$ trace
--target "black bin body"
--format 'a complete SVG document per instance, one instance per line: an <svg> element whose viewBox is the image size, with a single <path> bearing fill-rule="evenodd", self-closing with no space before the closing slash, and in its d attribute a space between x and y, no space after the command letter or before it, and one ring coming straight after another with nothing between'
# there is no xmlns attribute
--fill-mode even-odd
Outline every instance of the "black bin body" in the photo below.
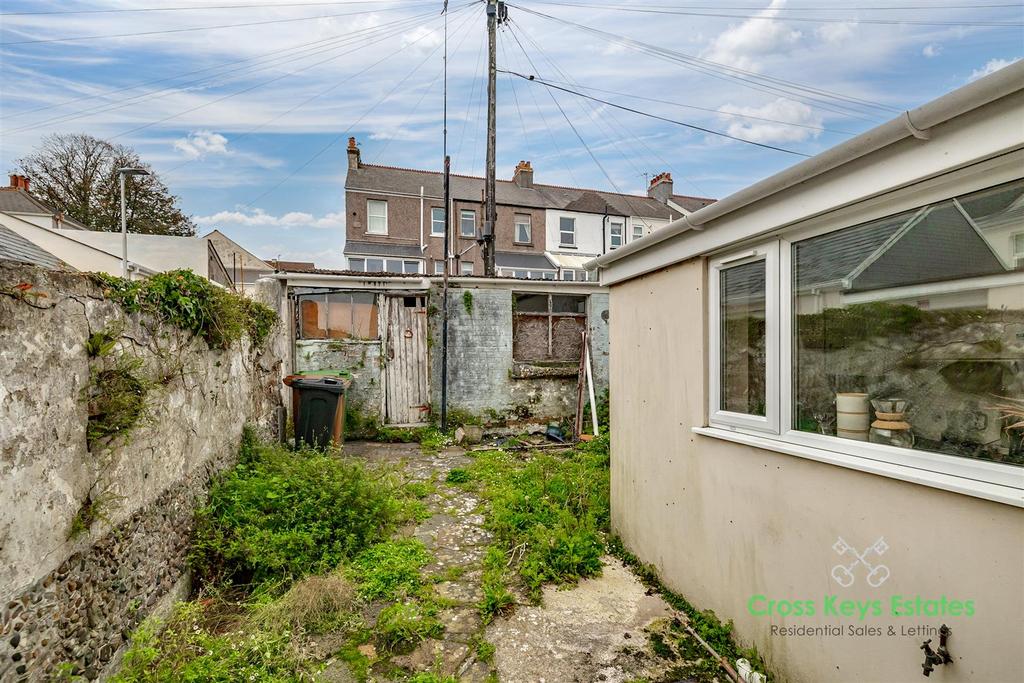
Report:
<svg viewBox="0 0 1024 683"><path fill-rule="evenodd" d="M344 441L344 396L347 382L329 377L317 377L310 376L292 378L291 386L296 395L294 419L294 435L296 448L304 444L322 450L332 443L339 445Z"/></svg>

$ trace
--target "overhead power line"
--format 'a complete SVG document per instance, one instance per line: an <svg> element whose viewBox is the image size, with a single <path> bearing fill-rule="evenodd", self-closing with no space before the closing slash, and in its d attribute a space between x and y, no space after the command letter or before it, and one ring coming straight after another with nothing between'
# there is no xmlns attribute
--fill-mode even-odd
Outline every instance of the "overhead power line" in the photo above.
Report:
<svg viewBox="0 0 1024 683"><path fill-rule="evenodd" d="M420 25L420 20L437 15L431 12L391 22L330 39L333 44L327 47L320 45L315 48L302 50L308 54L294 54L282 59L276 58L254 68L244 66L233 68L172 86L135 95L113 103L105 103L74 112L40 120L33 120L30 124L4 131L10 134L36 128L42 125L64 123L131 106L139 101L150 101L186 92L194 88L218 86L217 81L230 74L238 72L237 76L229 76L228 81L243 77L300 60L330 53L358 43L363 43L359 48L378 43L381 36L388 38ZM292 75L351 53L355 50L348 50L289 72L285 76ZM175 76L160 80L174 80Z"/></svg>
<svg viewBox="0 0 1024 683"><path fill-rule="evenodd" d="M776 16L769 14L744 14L695 11L661 8L654 6L630 6L564 2L544 2L545 5L653 14L772 21L800 22L829 24L834 23L847 24L853 22L862 24L881 25L904 25L956 27L1019 28L1024 27L1024 22L1010 21L977 21L973 20L941 21L908 19L836 18L819 18L790 16Z"/></svg>
<svg viewBox="0 0 1024 683"><path fill-rule="evenodd" d="M8 41L0 42L0 47L7 47L21 45L108 39L112 38L139 37L153 35L225 29L263 25L280 24L350 16L362 15L388 11L406 10L406 7L386 7L377 9L293 18L268 20L240 23L193 27L113 34L25 40L21 41Z"/></svg>
<svg viewBox="0 0 1024 683"><path fill-rule="evenodd" d="M669 61L720 80L729 80L753 89L800 100L843 115L874 122L880 118L876 115L868 115L865 110L883 111L887 114L898 113L898 109L879 103L780 78L753 72L655 45L527 8L516 5L517 9L541 18L580 30L632 49Z"/></svg>
<svg viewBox="0 0 1024 683"><path fill-rule="evenodd" d="M576 90L560 86L536 77L515 72L506 71L512 75L531 82L536 82L546 87L568 93L609 106L643 116L729 139L739 142L789 154L805 157L812 156L807 154L775 146L748 140L719 131L657 115L592 96Z"/></svg>
<svg viewBox="0 0 1024 683"><path fill-rule="evenodd" d="M0 12L0 16L40 16L63 15L113 14L159 12L199 11L235 9L262 9L319 6L359 5L376 4L393 4L395 0L341 0L343 1L313 2L261 3L209 5L171 6L157 7L113 8L62 10L19 11ZM407 4L437 4L429 0L419 0Z"/></svg>

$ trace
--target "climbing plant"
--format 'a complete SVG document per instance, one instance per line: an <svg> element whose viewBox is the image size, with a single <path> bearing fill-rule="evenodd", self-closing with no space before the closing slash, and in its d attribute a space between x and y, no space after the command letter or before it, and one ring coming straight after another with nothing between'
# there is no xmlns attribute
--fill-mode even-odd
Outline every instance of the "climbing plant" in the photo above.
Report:
<svg viewBox="0 0 1024 683"><path fill-rule="evenodd" d="M148 312L197 336L204 338L211 347L226 348L247 333L254 345L261 345L269 335L278 319L277 313L267 306L219 287L189 270L175 270L155 275L145 280L132 281L102 273L93 273L92 277L104 290L105 296L119 303L127 313Z"/></svg>

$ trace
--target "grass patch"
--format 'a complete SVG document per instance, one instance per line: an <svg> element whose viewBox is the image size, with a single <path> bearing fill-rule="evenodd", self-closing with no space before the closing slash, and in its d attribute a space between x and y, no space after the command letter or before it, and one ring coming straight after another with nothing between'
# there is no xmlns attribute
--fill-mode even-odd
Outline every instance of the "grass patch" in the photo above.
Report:
<svg viewBox="0 0 1024 683"><path fill-rule="evenodd" d="M467 470L459 468L455 468L450 470L446 477L446 483L460 484L469 482L472 478L470 474Z"/></svg>
<svg viewBox="0 0 1024 683"><path fill-rule="evenodd" d="M365 600L386 600L391 601L416 594L425 583L420 569L431 561L430 555L422 542L416 539L405 538L376 544L361 552L352 562L352 574L356 578L358 594Z"/></svg>
<svg viewBox="0 0 1024 683"><path fill-rule="evenodd" d="M390 480L370 475L361 464L311 450L291 451L277 444L258 444L249 436L244 442L239 463L212 487L208 505L198 511L194 544L191 553L193 566L207 579L229 579L239 583L277 581L332 571L341 561L352 557L373 543L387 538L402 509Z"/></svg>
<svg viewBox="0 0 1024 683"><path fill-rule="evenodd" d="M481 492L488 503L487 526L495 535L495 552L485 559L485 602L482 608L486 617L508 606L508 599L503 595L504 573L499 568L507 565L517 573L533 598L539 599L541 585L547 583L570 584L581 578L598 574L601 568L600 558L604 551L603 538L609 527L609 500L608 443L606 437L560 453L536 452L526 461L504 451L480 452L468 470L472 478L481 482Z"/></svg>
<svg viewBox="0 0 1024 683"><path fill-rule="evenodd" d="M356 599L356 589L340 570L324 575L310 575L296 582L279 598L256 604L252 609L252 621L257 627L270 632L279 632L300 630L310 633L324 633L330 631L346 631L358 626L353 610Z"/></svg>
<svg viewBox="0 0 1024 683"><path fill-rule="evenodd" d="M120 672L111 679L113 683L180 683L184 681L201 681L214 683L243 681L276 682L313 681L316 669L300 662L294 653L289 631L273 632L258 630L230 629L222 632L210 626L216 619L209 606L201 602L179 603L166 624L148 619L133 635Z"/></svg>
<svg viewBox="0 0 1024 683"><path fill-rule="evenodd" d="M374 632L374 638L380 648L386 651L397 651L410 650L424 639L440 636L444 630L443 626L436 617L437 607L427 602L412 601L390 605L383 609L378 616Z"/></svg>

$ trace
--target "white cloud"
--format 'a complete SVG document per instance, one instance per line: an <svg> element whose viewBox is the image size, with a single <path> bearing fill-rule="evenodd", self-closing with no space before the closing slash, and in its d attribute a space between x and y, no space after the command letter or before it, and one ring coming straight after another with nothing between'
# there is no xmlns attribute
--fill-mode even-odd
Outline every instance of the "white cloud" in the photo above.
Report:
<svg viewBox="0 0 1024 683"><path fill-rule="evenodd" d="M799 142L820 135L820 131L813 128L792 126L774 122L740 118L732 116L719 116L724 121L728 121L727 132L731 135L755 142L766 143ZM747 116L820 128L823 122L821 116L816 114L808 105L781 97L761 107L744 107L728 104L718 109L725 114L741 114Z"/></svg>
<svg viewBox="0 0 1024 683"><path fill-rule="evenodd" d="M443 34L435 29L428 28L425 26L419 26L412 30L402 35L402 46L405 47L415 44L417 50L426 52L440 45L443 40Z"/></svg>
<svg viewBox="0 0 1024 683"><path fill-rule="evenodd" d="M200 216L195 219L197 223L205 228L214 228L227 225L245 227L270 227L287 229L296 228L331 229L344 230L345 224L345 212L332 212L319 217L307 212L292 211L278 216L267 213L262 209L257 208L251 212L237 211L223 211L207 216Z"/></svg>
<svg viewBox="0 0 1024 683"><path fill-rule="evenodd" d="M930 43L923 48L922 52L923 56L928 58L932 58L936 57L940 55L942 51L942 46L938 44Z"/></svg>
<svg viewBox="0 0 1024 683"><path fill-rule="evenodd" d="M845 43L853 37L858 23L853 21L825 24L816 29L815 34L821 41L831 46L837 46Z"/></svg>
<svg viewBox="0 0 1024 683"><path fill-rule="evenodd" d="M785 0L772 0L771 4L757 15L766 19L750 19L738 25L731 26L714 39L705 55L711 60L748 70L757 71L764 57L775 54L786 53L796 46L803 35L800 31L789 27L784 22L768 18L776 17L779 13L778 9L785 4Z"/></svg>
<svg viewBox="0 0 1024 683"><path fill-rule="evenodd" d="M1004 59L998 58L990 59L983 67L974 70L967 80L971 82L995 72L1017 61L1019 58Z"/></svg>
<svg viewBox="0 0 1024 683"><path fill-rule="evenodd" d="M228 142L227 138L220 134L207 130L193 131L185 137L174 141L174 148L180 151L189 159L195 159L211 155L227 155L231 153L227 148Z"/></svg>

